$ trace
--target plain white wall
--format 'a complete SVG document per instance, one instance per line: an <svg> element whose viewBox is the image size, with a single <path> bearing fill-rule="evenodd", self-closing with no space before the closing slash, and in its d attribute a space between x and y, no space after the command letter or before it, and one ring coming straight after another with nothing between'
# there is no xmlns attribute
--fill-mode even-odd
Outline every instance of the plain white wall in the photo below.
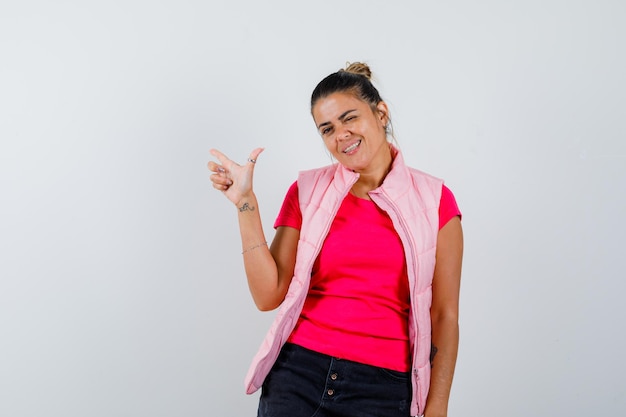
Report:
<svg viewBox="0 0 626 417"><path fill-rule="evenodd" d="M255 311L243 275L234 207L210 187L206 166L212 146L243 162L253 147L266 146L256 168L256 188L268 237L283 195L300 170L327 164L329 159L309 117L308 98L317 81L350 61L363 60L371 64L381 91L390 104L400 145L409 164L445 179L463 209L466 240L461 312L461 343L450 416L489 416L622 415L626 414L624 277L626 190L626 4L622 1L356 1L89 1L2 1L0 17L0 415L10 417L59 416L255 416L257 397L243 395L243 376L274 314Z"/></svg>

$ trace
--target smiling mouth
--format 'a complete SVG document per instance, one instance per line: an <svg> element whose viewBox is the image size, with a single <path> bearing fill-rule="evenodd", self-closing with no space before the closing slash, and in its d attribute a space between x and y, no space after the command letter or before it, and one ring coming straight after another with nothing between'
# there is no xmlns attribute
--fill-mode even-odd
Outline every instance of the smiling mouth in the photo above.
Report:
<svg viewBox="0 0 626 417"><path fill-rule="evenodd" d="M344 148L343 153L347 154L348 153L352 152L354 150L361 144L361 140L359 140L353 144L345 149Z"/></svg>

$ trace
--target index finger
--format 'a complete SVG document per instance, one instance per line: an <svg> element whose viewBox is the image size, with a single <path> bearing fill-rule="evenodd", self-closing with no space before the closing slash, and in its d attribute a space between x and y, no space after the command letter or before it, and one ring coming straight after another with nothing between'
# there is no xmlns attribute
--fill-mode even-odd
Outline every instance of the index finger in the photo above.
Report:
<svg viewBox="0 0 626 417"><path fill-rule="evenodd" d="M230 161L230 159L225 155L221 152L216 149L210 149L210 153L218 159L223 166L225 163Z"/></svg>

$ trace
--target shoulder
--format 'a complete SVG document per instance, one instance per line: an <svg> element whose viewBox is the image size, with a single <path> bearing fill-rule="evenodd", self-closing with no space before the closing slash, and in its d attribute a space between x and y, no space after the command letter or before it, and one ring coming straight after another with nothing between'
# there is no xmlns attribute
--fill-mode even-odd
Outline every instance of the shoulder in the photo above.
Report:
<svg viewBox="0 0 626 417"><path fill-rule="evenodd" d="M439 204L441 198L444 181L440 178L420 170L408 167L407 169L411 178L411 181L419 196L425 201L434 204Z"/></svg>
<svg viewBox="0 0 626 417"><path fill-rule="evenodd" d="M409 167L407 165L407 169L411 176L416 179L425 182L433 184L438 184L443 185L443 179L442 179L430 174L415 168Z"/></svg>
<svg viewBox="0 0 626 417"><path fill-rule="evenodd" d="M398 173L393 175L400 180L406 180L406 175L408 175L416 184L421 186L428 185L439 189L443 183L443 180L421 170L412 167L406 164L402 152L395 148L391 149L395 151L393 164L391 173L397 172Z"/></svg>
<svg viewBox="0 0 626 417"><path fill-rule="evenodd" d="M301 178L306 179L319 177L327 175L332 175L336 170L338 164L334 164L312 169L299 171L298 180Z"/></svg>
<svg viewBox="0 0 626 417"><path fill-rule="evenodd" d="M303 171L300 171L297 179L298 187L302 194L307 195L311 193L315 188L321 185L325 186L331 183L337 169L337 164L317 168Z"/></svg>

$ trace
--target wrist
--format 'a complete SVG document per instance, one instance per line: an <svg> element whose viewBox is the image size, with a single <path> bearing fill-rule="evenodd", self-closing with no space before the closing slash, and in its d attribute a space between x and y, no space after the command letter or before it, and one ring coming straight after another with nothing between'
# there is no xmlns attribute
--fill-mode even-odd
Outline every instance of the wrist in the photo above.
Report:
<svg viewBox="0 0 626 417"><path fill-rule="evenodd" d="M425 410L424 417L447 417L447 404L437 404L433 401L427 403Z"/></svg>
<svg viewBox="0 0 626 417"><path fill-rule="evenodd" d="M243 249L242 253L241 251L242 255L249 252L261 247L266 246L267 246L267 241L265 241L263 242L252 246L245 249Z"/></svg>
<svg viewBox="0 0 626 417"><path fill-rule="evenodd" d="M254 195L246 195L241 198L235 205L240 213L242 213L248 211L253 211L255 210Z"/></svg>

